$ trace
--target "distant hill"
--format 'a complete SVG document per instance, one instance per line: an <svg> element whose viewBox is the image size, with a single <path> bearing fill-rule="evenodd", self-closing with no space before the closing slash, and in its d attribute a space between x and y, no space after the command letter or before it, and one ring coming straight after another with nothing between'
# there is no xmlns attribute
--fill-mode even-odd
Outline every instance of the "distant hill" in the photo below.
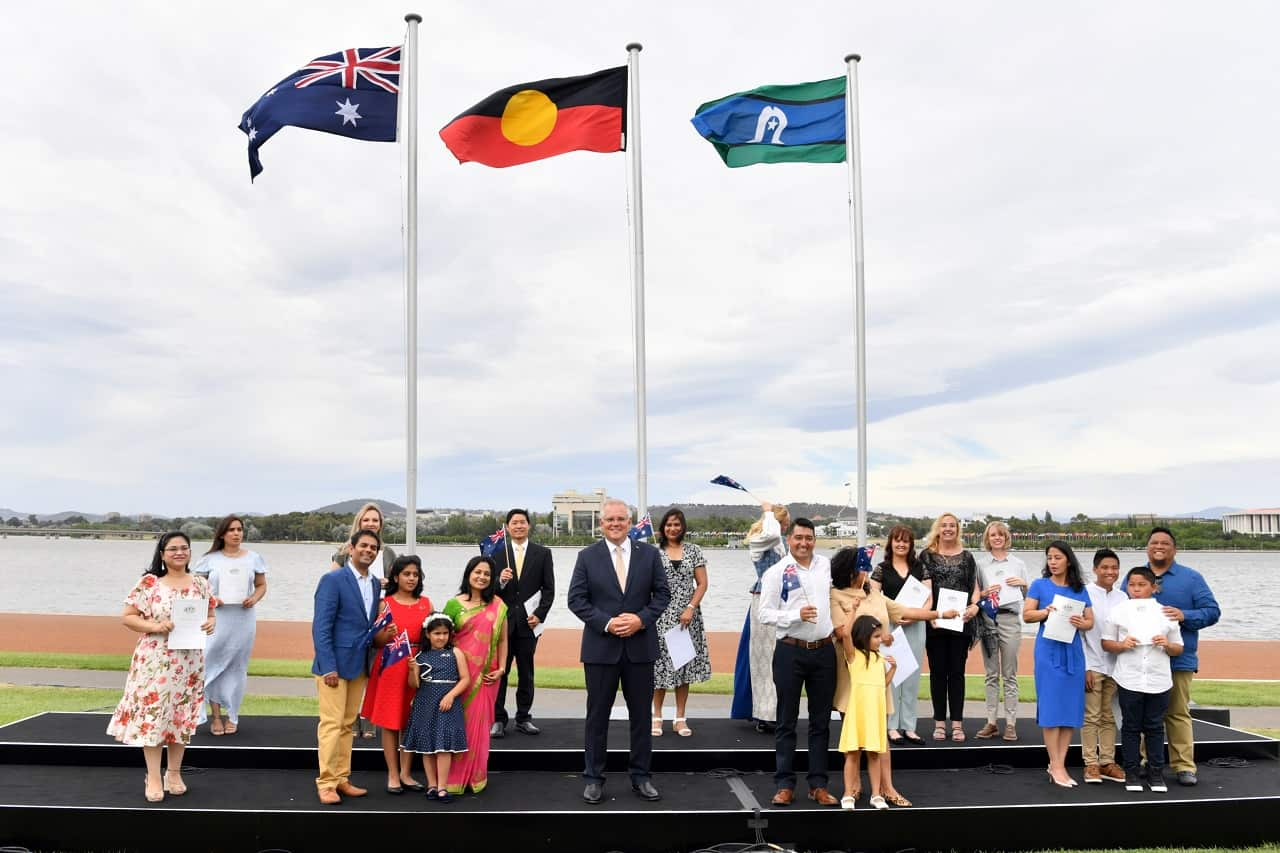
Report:
<svg viewBox="0 0 1280 853"><path fill-rule="evenodd" d="M739 504L682 504L661 504L651 506L649 511L655 524L664 512L672 506L678 506L690 519L703 519L715 516L730 518L758 518L761 512L759 505ZM842 510L847 518L856 515L856 509L832 504L788 503L786 505L793 518L806 517L815 520L827 520L835 518Z"/></svg>
<svg viewBox="0 0 1280 853"><path fill-rule="evenodd" d="M382 499L364 498L345 501L321 507L310 511L314 513L329 513L344 514L349 513L353 514L364 505L371 502L378 504L383 513L389 515L397 514L402 516L405 512L404 506Z"/></svg>
<svg viewBox="0 0 1280 853"><path fill-rule="evenodd" d="M1194 518L1221 519L1224 515L1242 511L1243 508L1222 506L1216 506L1203 509L1195 512L1180 514L1173 517L1182 518Z"/></svg>

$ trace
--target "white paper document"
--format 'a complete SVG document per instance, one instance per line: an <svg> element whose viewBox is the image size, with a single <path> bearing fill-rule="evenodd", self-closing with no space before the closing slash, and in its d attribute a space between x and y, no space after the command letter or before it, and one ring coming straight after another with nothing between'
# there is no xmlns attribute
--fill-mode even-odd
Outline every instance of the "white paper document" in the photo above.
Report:
<svg viewBox="0 0 1280 853"><path fill-rule="evenodd" d="M526 616L532 616L541 603L542 592L541 594L541 590L524 603L524 611ZM538 625L532 628L533 635L537 638L541 636L545 629L545 623L541 621Z"/></svg>
<svg viewBox="0 0 1280 853"><path fill-rule="evenodd" d="M172 649L205 649L207 635L199 628L208 618L208 600L204 598L173 598L171 620L174 626L167 639L167 648Z"/></svg>
<svg viewBox="0 0 1280 853"><path fill-rule="evenodd" d="M1050 612L1044 626L1043 637L1065 643L1072 643L1078 630L1068 620L1073 616L1082 616L1086 604L1079 600L1056 594L1051 604L1055 609Z"/></svg>
<svg viewBox="0 0 1280 853"><path fill-rule="evenodd" d="M935 622L935 627L963 633L964 627L963 614L969 603L969 594L963 591L942 588L938 592L938 599L936 609L939 613L954 610L961 615L948 619L939 618Z"/></svg>
<svg viewBox="0 0 1280 853"><path fill-rule="evenodd" d="M909 575L905 580L903 585L898 594L894 599L898 603L907 608L924 608L931 597L930 590L923 583L914 577Z"/></svg>
<svg viewBox="0 0 1280 853"><path fill-rule="evenodd" d="M1128 634L1135 637L1139 645L1153 645L1152 639L1158 635L1167 635L1168 621L1163 613L1162 605L1154 599L1136 599L1130 601L1130 612L1132 618L1129 624L1125 626Z"/></svg>
<svg viewBox="0 0 1280 853"><path fill-rule="evenodd" d="M690 632L678 624L663 635L672 664L674 669L679 669L693 660L695 656L695 652Z"/></svg>
<svg viewBox="0 0 1280 853"><path fill-rule="evenodd" d="M1023 595L1019 587L1012 586L1007 583L1007 578L1014 574L1004 566L994 564L986 568L985 573L991 584L1000 584L1001 588L998 593L998 602L1000 606L1011 605L1023 600Z"/></svg>
<svg viewBox="0 0 1280 853"><path fill-rule="evenodd" d="M887 647L882 645L880 651L882 655L894 658L897 667L892 680L893 687L899 686L908 678L920 669L920 665L912 651L902 628L898 627L892 632L893 644Z"/></svg>

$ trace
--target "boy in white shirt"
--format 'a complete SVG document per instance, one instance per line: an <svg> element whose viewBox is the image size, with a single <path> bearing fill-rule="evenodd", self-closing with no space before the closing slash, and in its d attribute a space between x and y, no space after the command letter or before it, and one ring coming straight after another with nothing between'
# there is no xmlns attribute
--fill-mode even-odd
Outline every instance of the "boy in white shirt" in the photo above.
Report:
<svg viewBox="0 0 1280 853"><path fill-rule="evenodd" d="M1112 609L1103 633L1102 648L1116 655L1112 676L1117 684L1122 716L1121 739L1127 791L1142 791L1139 743L1145 735L1147 750L1147 781L1152 792L1168 792L1164 774L1165 738L1164 719L1172 686L1170 658L1182 654L1183 642L1178 625L1165 617L1159 604L1153 597L1158 589L1158 578L1148 566L1133 568L1125 579L1130 601L1118 604Z"/></svg>

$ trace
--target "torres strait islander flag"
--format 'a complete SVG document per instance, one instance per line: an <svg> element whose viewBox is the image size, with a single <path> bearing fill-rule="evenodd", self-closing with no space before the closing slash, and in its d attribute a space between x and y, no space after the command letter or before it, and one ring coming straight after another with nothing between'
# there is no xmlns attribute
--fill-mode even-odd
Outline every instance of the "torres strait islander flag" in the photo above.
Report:
<svg viewBox="0 0 1280 853"><path fill-rule="evenodd" d="M697 132L710 142L728 167L739 167L762 163L798 162L839 163L845 160L845 77L791 85L768 85L726 96L700 105L691 121Z"/></svg>
<svg viewBox="0 0 1280 853"><path fill-rule="evenodd" d="M526 163L578 150L606 153L624 150L625 112L627 97L627 67L621 66L583 76L551 79L514 85L494 93L455 118L440 131L441 139L460 162L476 162L499 168Z"/></svg>

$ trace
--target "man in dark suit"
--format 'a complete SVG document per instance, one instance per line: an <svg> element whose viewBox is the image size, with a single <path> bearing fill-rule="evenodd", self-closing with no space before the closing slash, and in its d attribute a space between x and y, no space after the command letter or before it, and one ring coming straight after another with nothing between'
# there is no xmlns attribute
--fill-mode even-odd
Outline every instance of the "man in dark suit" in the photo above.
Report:
<svg viewBox="0 0 1280 853"><path fill-rule="evenodd" d="M499 573L498 594L508 606L508 654L495 702L495 718L490 734L494 737L503 737L508 720L505 702L512 661L516 661L519 671L516 704L515 729L523 734L536 735L541 732L532 721L531 710L534 697L534 660L539 636L554 597L553 557L549 548L529 541L530 521L527 509L514 508L506 514L506 542L499 554L495 555L495 570ZM540 596L535 605L531 599Z"/></svg>
<svg viewBox="0 0 1280 853"><path fill-rule="evenodd" d="M381 547L379 536L371 530L360 530L351 537L349 558L346 566L322 574L315 593L312 631L314 650L313 673L316 677L319 705L318 745L319 773L316 782L320 802L329 805L341 804L341 796L363 797L368 791L349 782L352 753L353 727L362 699L368 671L369 632L378 610L381 581L369 571Z"/></svg>
<svg viewBox="0 0 1280 853"><path fill-rule="evenodd" d="M659 651L656 622L669 602L668 582L655 546L629 540L631 509L622 501L608 498L602 507L601 526L605 538L583 549L577 558L568 593L568 606L584 623L580 659L584 666L587 694L585 741L584 801L595 804L602 801L610 713L621 683L629 718L630 740L629 772L634 792L644 800L655 801L661 796L650 780L651 739L649 715L654 683L653 667Z"/></svg>

